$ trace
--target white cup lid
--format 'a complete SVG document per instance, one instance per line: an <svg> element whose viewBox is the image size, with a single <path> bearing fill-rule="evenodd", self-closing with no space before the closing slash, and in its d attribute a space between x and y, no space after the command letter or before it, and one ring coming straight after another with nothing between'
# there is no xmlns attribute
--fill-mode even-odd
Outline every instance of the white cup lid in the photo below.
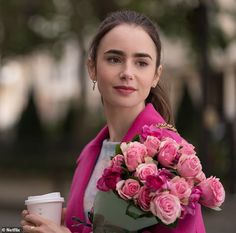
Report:
<svg viewBox="0 0 236 233"><path fill-rule="evenodd" d="M27 200L25 200L25 205L41 203L52 202L64 202L64 198L62 196L61 198L60 192L52 192L54 193L50 193L42 195L33 196L29 196Z"/></svg>

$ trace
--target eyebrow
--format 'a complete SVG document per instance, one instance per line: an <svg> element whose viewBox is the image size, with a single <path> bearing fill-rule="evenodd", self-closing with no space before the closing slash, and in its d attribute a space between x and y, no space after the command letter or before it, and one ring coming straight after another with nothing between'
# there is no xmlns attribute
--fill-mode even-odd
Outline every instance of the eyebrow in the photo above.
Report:
<svg viewBox="0 0 236 233"><path fill-rule="evenodd" d="M103 54L117 54L115 55L125 56L125 53L123 51L114 49L111 49L107 51ZM152 57L147 53L134 53L134 57L146 57L151 59L152 61Z"/></svg>

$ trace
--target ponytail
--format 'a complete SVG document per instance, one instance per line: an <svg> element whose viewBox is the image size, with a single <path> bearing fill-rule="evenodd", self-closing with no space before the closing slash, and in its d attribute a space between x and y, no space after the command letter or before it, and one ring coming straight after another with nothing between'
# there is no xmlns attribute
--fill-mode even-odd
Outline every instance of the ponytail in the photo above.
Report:
<svg viewBox="0 0 236 233"><path fill-rule="evenodd" d="M172 113L169 99L165 91L161 85L159 83L155 88L151 88L149 95L146 100L146 104L148 103L152 103L154 107L160 114L168 124L170 124L174 125L174 122Z"/></svg>

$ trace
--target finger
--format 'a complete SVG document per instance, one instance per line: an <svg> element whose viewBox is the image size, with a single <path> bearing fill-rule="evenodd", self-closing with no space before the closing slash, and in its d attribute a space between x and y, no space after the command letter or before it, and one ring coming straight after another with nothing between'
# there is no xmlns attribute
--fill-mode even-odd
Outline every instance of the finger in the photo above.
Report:
<svg viewBox="0 0 236 233"><path fill-rule="evenodd" d="M21 220L20 223L21 226L29 225L32 226L34 225L30 222L23 220Z"/></svg>
<svg viewBox="0 0 236 233"><path fill-rule="evenodd" d="M21 214L24 219L25 217L25 216L29 214L29 211L27 210L23 210Z"/></svg>
<svg viewBox="0 0 236 233"><path fill-rule="evenodd" d="M29 214L25 216L25 221L29 222L31 225L40 226L41 226L43 222L47 222L47 220L38 215L33 214Z"/></svg>
<svg viewBox="0 0 236 233"><path fill-rule="evenodd" d="M21 220L20 223L21 226L28 225L30 224L26 221L24 220Z"/></svg>
<svg viewBox="0 0 236 233"><path fill-rule="evenodd" d="M23 228L23 232L26 233L34 233L38 232L38 228L35 226L26 225L21 228Z"/></svg>

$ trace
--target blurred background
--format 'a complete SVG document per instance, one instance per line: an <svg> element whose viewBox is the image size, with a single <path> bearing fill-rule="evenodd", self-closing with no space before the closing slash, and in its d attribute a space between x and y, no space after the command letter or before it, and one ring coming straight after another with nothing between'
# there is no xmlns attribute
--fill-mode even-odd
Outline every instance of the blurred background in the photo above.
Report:
<svg viewBox="0 0 236 233"><path fill-rule="evenodd" d="M184 137L196 146L197 152L202 162L204 170L208 176L213 174L221 178L227 192L226 201L221 212L203 209L204 219L208 233L231 233L236 231L236 212L236 92L236 0L67 0L0 0L0 226L19 226L21 210L25 208L24 201L29 195L35 195L58 191L67 199L76 160L82 148L98 131L105 122L98 90L92 91L92 84L86 71L86 62L88 45L100 21L111 11L122 9L131 9L143 12L158 24L163 45L162 60L164 72L162 77L170 97L177 128Z"/></svg>

